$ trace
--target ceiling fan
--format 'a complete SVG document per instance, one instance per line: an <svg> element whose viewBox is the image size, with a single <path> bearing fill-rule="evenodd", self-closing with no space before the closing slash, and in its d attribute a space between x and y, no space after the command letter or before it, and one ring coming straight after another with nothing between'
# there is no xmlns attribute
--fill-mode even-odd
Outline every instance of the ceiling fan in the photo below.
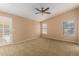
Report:
<svg viewBox="0 0 79 59"><path fill-rule="evenodd" d="M34 14L40 14L41 12L42 16L44 14L52 14L50 12L46 12L51 8L45 8L43 7L39 9L37 8L35 8L38 12Z"/></svg>

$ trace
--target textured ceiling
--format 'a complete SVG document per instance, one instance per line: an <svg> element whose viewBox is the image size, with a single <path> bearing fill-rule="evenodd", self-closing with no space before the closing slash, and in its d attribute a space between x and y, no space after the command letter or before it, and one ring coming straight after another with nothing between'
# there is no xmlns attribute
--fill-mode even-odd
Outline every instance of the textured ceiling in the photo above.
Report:
<svg viewBox="0 0 79 59"><path fill-rule="evenodd" d="M41 21L51 17L53 17L62 13L68 11L77 7L78 7L79 4L75 3L0 3L0 11L1 11L9 13L20 16L27 18L33 19L34 20ZM36 8L40 8L41 7L49 7L51 8L47 11L50 11L52 13L50 15L46 14L43 15L39 14L36 15L35 13L38 12L34 9Z"/></svg>

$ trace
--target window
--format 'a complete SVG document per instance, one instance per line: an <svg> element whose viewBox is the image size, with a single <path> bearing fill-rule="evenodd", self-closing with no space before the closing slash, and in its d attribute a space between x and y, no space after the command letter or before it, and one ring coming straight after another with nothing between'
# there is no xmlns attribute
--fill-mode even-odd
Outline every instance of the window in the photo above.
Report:
<svg viewBox="0 0 79 59"><path fill-rule="evenodd" d="M12 21L11 17L8 17L0 16L0 46L1 46L12 43L12 32L11 34L12 30Z"/></svg>
<svg viewBox="0 0 79 59"><path fill-rule="evenodd" d="M48 29L47 24L42 24L42 32L43 34L47 34Z"/></svg>
<svg viewBox="0 0 79 59"><path fill-rule="evenodd" d="M72 37L70 36L75 36L75 23L73 19L69 19L69 20L64 21L63 25L64 29L64 35L68 36Z"/></svg>

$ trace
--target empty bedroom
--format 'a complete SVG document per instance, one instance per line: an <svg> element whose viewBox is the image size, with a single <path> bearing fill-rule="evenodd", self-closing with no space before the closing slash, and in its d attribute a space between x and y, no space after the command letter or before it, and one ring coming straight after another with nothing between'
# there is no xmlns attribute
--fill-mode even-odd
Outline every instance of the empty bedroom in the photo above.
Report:
<svg viewBox="0 0 79 59"><path fill-rule="evenodd" d="M0 56L79 56L79 4L77 3L0 3Z"/></svg>

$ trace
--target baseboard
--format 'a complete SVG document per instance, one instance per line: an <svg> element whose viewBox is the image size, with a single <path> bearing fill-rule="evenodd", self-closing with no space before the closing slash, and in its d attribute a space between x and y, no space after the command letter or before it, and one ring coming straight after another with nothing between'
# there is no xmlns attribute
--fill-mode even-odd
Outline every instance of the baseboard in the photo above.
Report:
<svg viewBox="0 0 79 59"><path fill-rule="evenodd" d="M30 38L26 40L25 38L25 40L12 43L13 44L19 44L25 42L27 42L33 40L40 38L41 37L37 37L35 38Z"/></svg>
<svg viewBox="0 0 79 59"><path fill-rule="evenodd" d="M57 41L62 41L63 42L72 43L78 45L79 45L77 42L71 42L73 41L69 42L71 41L59 40L50 38L44 37L41 38L50 39Z"/></svg>

